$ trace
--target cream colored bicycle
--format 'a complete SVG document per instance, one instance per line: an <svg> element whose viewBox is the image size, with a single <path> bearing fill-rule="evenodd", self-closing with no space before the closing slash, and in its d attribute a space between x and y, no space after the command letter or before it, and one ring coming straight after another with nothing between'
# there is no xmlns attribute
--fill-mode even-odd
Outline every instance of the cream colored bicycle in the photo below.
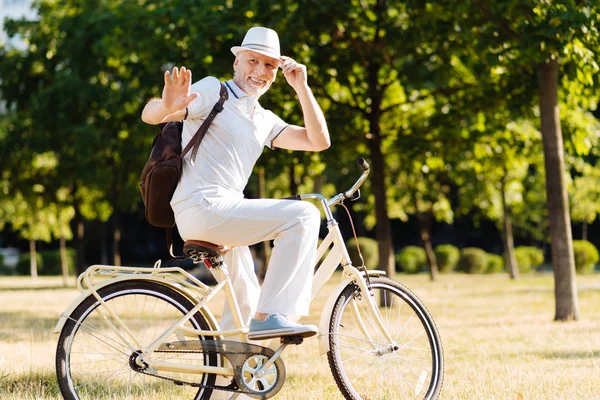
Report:
<svg viewBox="0 0 600 400"><path fill-rule="evenodd" d="M247 342L248 327L243 324L227 270L222 261L222 247L202 242L185 242L184 252L197 263L205 262L218 282L212 288L179 267L160 267L160 260L151 268L141 268L94 265L78 277L78 286L81 294L62 315L55 329L59 336L56 357L57 379L64 399L125 399L178 398L209 399L214 391L226 391L231 400L244 393L254 398L269 399L283 387L286 369L280 355L288 345L302 343L300 337L283 337L277 350ZM318 248L317 259L321 262L313 277L312 301L341 264L343 270L342 281L329 296L320 316L318 343L321 354L326 352L333 377L346 399L432 399L437 397L442 387L443 357L441 341L432 317L417 297L401 284L384 276L383 272L353 266L337 223L329 208L360 196L359 188L369 175L369 165L362 159L358 160L363 173L350 190L328 199L319 194L294 196L298 200L319 199L325 211L329 233ZM221 330L208 304L222 290L233 312L237 329ZM215 383L217 375L229 377L230 385L220 386Z"/></svg>

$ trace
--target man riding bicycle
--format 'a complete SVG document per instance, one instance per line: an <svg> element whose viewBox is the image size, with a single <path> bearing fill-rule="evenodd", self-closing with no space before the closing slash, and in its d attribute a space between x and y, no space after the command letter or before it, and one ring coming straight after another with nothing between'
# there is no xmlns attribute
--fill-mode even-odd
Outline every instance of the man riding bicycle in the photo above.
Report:
<svg viewBox="0 0 600 400"><path fill-rule="evenodd" d="M279 38L275 31L262 27L254 27L247 32L241 45L230 48L235 56L233 78L225 83L229 96L222 111L212 123L200 145L195 163L191 164L189 152L183 161L181 178L171 202L179 232L184 240L200 240L233 247L224 257L244 322L250 325L248 338L257 340L288 335L310 336L316 334L317 326L297 324L287 319L287 315L308 316L320 218L319 210L310 203L269 199L244 199L243 192L253 168L264 147L309 151L323 151L331 145L325 118L308 85L306 67L280 54ZM141 114L145 123L154 124L183 120L182 147L187 145L219 98L220 82L216 77L207 77L193 84L191 71L183 67L165 72L165 84L161 98L149 101ZM282 69L286 81L296 92L303 112L305 127L288 124L258 103L258 99L267 91L276 78L278 68ZM266 240L274 240L274 246L262 290L255 275L253 260L248 246ZM232 313L226 303L221 325L222 329L235 328Z"/></svg>

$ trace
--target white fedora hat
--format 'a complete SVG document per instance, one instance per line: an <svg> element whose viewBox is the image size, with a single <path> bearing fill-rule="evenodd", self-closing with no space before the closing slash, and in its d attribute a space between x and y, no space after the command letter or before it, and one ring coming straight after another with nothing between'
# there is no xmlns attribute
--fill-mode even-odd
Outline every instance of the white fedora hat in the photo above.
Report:
<svg viewBox="0 0 600 400"><path fill-rule="evenodd" d="M254 27L249 29L244 38L241 46L235 46L231 48L232 53L237 56L238 53L245 50L251 50L275 59L280 59L280 47L278 34L274 30L263 27Z"/></svg>

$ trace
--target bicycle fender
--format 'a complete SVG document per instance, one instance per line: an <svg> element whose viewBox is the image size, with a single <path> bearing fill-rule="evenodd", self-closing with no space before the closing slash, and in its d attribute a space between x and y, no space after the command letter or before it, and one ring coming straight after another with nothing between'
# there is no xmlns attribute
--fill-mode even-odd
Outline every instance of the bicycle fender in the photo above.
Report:
<svg viewBox="0 0 600 400"><path fill-rule="evenodd" d="M135 275L131 276L120 276L94 285L94 290L98 291L102 288L111 284L127 280L141 280L152 281L169 287L177 291L194 303L196 303L194 296L187 290L177 285L167 284L164 279L152 276ZM82 292L67 308L61 315L53 331L54 335L60 333L68 318L79 304L83 302L92 293L89 289ZM219 330L218 322L208 307L202 307L199 311L207 320L212 330Z"/></svg>

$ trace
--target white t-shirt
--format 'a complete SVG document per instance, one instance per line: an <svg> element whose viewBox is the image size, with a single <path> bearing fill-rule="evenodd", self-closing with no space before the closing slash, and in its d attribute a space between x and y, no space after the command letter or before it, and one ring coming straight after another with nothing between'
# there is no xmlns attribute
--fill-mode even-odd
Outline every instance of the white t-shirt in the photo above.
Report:
<svg viewBox="0 0 600 400"><path fill-rule="evenodd" d="M241 90L231 79L226 83L229 97L225 102L223 111L215 117L199 147L194 166L190 163L192 150L187 153L182 164L182 176L171 201L171 206L176 214L191 206L199 204L203 198L228 196L243 197L243 192L254 166L264 147L272 148L272 141L289 125L273 113L261 107L258 101ZM191 85L191 92L196 92L201 95L188 106L188 115L183 125L182 138L182 150L186 146L208 115L219 98L220 82L216 77L207 77Z"/></svg>

